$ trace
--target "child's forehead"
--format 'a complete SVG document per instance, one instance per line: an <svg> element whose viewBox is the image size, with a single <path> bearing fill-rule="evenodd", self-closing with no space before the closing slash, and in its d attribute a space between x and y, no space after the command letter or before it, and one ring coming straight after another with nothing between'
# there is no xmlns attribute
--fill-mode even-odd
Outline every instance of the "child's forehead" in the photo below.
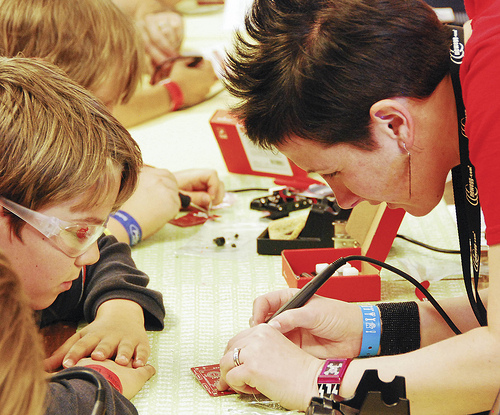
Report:
<svg viewBox="0 0 500 415"><path fill-rule="evenodd" d="M92 186L81 192L76 191L68 197L55 203L50 203L45 208L40 209L45 211L60 212L74 216L76 215L80 217L89 216L89 217L98 216L99 218L106 217L112 210L117 200L121 182L121 170L118 166L114 166L105 172L100 181Z"/></svg>

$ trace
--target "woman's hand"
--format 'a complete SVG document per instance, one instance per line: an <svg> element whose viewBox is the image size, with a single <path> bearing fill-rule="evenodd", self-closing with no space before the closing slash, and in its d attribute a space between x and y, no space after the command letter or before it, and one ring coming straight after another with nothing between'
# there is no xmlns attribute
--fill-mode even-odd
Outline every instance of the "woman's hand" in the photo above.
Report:
<svg viewBox="0 0 500 415"><path fill-rule="evenodd" d="M271 320L268 324L285 335L296 345L314 356L324 359L332 357L358 357L361 347L363 325L362 314L358 305L314 295L303 307L287 310ZM253 315L250 321L250 325L257 325L266 321L299 290L296 289L288 289L269 293L255 299L253 309Z"/></svg>
<svg viewBox="0 0 500 415"><path fill-rule="evenodd" d="M218 387L221 391L229 387L240 393L261 393L285 407L291 409L305 410L313 396L318 396L317 378L324 362L305 352L268 324L261 324L238 334L228 342L224 355L220 361L221 375ZM240 365L235 366L234 355L236 348L242 349L238 353Z"/></svg>

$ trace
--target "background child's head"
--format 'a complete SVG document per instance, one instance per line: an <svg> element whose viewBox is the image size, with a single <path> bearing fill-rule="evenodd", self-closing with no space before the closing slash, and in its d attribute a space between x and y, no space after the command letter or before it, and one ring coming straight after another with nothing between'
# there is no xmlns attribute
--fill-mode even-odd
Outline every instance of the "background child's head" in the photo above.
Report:
<svg viewBox="0 0 500 415"><path fill-rule="evenodd" d="M50 61L65 71L69 77L95 94L108 105L127 101L133 93L140 79L144 62L143 45L133 21L118 9L111 0L80 0L76 1L60 0L0 0L0 55L10 57L20 54L25 57L37 57Z"/></svg>
<svg viewBox="0 0 500 415"><path fill-rule="evenodd" d="M46 386L45 373L43 367L43 352L41 342L33 317L32 311L29 307L27 299L24 293L19 280L10 267L5 257L0 252L0 353L2 360L0 367L0 414L19 415L40 415L44 413L44 406Z"/></svg>
<svg viewBox="0 0 500 415"><path fill-rule="evenodd" d="M139 148L126 129L117 122L105 107L88 92L71 80L56 67L40 60L21 58L0 58L0 178L0 195L33 210L56 205L79 196L87 195L82 201L81 211L107 198L118 167L121 174L118 195L113 207L117 209L134 192L142 160ZM25 222L12 215L9 222L18 236Z"/></svg>

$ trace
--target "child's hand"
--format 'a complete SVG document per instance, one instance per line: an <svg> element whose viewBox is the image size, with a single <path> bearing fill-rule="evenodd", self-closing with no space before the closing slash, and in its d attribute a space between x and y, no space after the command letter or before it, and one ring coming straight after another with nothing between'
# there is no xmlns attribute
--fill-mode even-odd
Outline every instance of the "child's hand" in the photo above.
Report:
<svg viewBox="0 0 500 415"><path fill-rule="evenodd" d="M75 366L79 366L100 365L112 371L118 377L123 388L122 394L127 398L130 399L135 396L144 385L155 373L154 367L150 365L145 365L144 367L136 368L132 368L131 365L126 366L119 365L115 362L111 360L100 361L96 361L90 358L84 358L77 362Z"/></svg>
<svg viewBox="0 0 500 415"><path fill-rule="evenodd" d="M201 168L199 169L188 169L176 172L173 173L177 181L180 190L191 197L192 202L202 207L208 208L213 205L218 205L223 201L225 193L225 188L224 184L219 178L216 170L205 168Z"/></svg>
<svg viewBox="0 0 500 415"><path fill-rule="evenodd" d="M82 358L91 356L94 360L103 361L107 359L114 359L117 364L125 366L131 363L134 368L143 367L146 363L150 353L150 347L144 324L144 317L142 308L137 303L127 300L115 299L104 302L99 308L95 320L70 338L45 361L45 369L51 371L59 368L61 364L65 367L71 367Z"/></svg>
<svg viewBox="0 0 500 415"><path fill-rule="evenodd" d="M136 189L132 196L121 206L120 210L125 211L137 221L142 230L142 241L155 233L178 214L181 207L179 195L179 189L174 174L167 170L146 165L143 167L139 176L139 181ZM120 242L129 243L129 237L124 226L111 216L108 223L108 228Z"/></svg>

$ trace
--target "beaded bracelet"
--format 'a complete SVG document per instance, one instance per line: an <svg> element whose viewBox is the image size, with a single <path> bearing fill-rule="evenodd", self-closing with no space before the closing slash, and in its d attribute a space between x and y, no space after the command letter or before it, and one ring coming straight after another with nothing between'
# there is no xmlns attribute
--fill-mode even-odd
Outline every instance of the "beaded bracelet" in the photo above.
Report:
<svg viewBox="0 0 500 415"><path fill-rule="evenodd" d="M396 303L380 303L376 306L379 307L382 324L382 332L380 342L380 355L390 355L406 353L420 348L420 322L418 306L416 302L400 302Z"/></svg>
<svg viewBox="0 0 500 415"><path fill-rule="evenodd" d="M363 316L363 333L361 349L359 357L369 357L377 355L380 347L381 331L381 320L379 310L376 306L370 305L360 305Z"/></svg>
<svg viewBox="0 0 500 415"><path fill-rule="evenodd" d="M176 111L181 108L184 104L184 95L180 87L177 83L173 81L169 78L162 80L158 83L163 86L169 93L172 105L171 106L171 111Z"/></svg>
<svg viewBox="0 0 500 415"><path fill-rule="evenodd" d="M140 242L142 238L142 230L140 226L136 220L130 215L124 211L120 210L113 214L109 216L113 218L119 222L125 229L129 237L129 242L130 246L133 246Z"/></svg>

